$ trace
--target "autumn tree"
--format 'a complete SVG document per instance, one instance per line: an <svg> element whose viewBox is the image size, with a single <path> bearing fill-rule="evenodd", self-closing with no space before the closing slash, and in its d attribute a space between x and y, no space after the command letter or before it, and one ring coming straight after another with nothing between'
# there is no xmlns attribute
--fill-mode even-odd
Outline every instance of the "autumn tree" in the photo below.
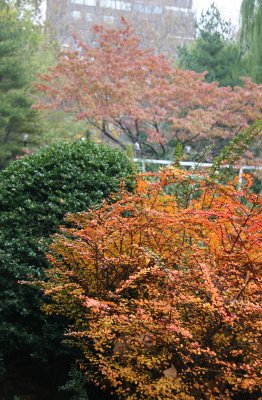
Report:
<svg viewBox="0 0 262 400"><path fill-rule="evenodd" d="M177 69L163 56L156 56L148 49L140 49L138 38L133 34L131 29L123 20L123 27L119 29L111 29L95 26L96 46L93 47L76 39L77 51L70 51L62 54L57 66L41 77L37 87L43 94L35 108L58 109L75 114L77 119L86 121L88 126L103 138L124 148L126 143L138 143L142 154L164 157L171 145L180 141L184 143L205 138L210 142L222 142L234 136L239 127L245 127L261 117L262 87L253 83L248 79L244 79L244 87L231 88L227 87L219 88L217 83L205 83L203 74Z"/></svg>
<svg viewBox="0 0 262 400"><path fill-rule="evenodd" d="M138 177L136 193L132 194L126 192L124 188L114 199L115 203L105 202L100 209L67 216L67 221L72 228L62 228L54 238L48 258L53 267L46 271L47 281L39 283L49 300L44 307L47 313L67 316L71 322L66 335L68 342L82 351L81 371L98 386L111 389L120 399L131 400L139 399L148 400L159 398L167 400L220 399L257 399L261 382L259 375L261 364L261 302L260 284L261 280L261 197L249 193L249 177L241 191L237 191L237 180L223 186L203 173L183 171L172 166L156 174Z"/></svg>

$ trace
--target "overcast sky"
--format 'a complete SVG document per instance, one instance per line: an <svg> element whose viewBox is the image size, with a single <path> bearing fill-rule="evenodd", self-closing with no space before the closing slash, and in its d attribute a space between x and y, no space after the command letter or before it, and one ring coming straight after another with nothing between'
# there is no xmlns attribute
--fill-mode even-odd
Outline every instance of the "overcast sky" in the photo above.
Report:
<svg viewBox="0 0 262 400"><path fill-rule="evenodd" d="M240 24L239 23L240 8L242 0L193 0L193 7L196 12L198 17L201 15L202 10L206 11L213 1L221 13L224 19L227 20L231 19L232 24L236 27Z"/></svg>

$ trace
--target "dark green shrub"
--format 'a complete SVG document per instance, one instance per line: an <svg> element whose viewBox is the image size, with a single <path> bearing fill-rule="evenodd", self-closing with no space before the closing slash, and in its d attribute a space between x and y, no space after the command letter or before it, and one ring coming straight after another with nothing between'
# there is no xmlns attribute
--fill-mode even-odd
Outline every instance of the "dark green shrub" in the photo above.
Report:
<svg viewBox="0 0 262 400"><path fill-rule="evenodd" d="M86 142L79 142L71 144L57 144L14 162L5 170L0 173L0 269L1 273L0 288L0 349L4 362L4 366L7 372L2 374L2 385L6 386L4 381L11 375L12 380L19 383L25 370L24 365L27 364L28 375L33 374L29 367L31 362L34 373L36 368L44 375L43 368L52 369L52 365L63 364L59 369L59 375L66 364L64 350L60 343L64 326L61 320L43 317L39 312L40 296L32 287L19 284L18 281L28 279L28 275L39 276L46 265L45 254L50 237L63 222L63 216L68 212L78 212L98 204L113 191L119 189L120 179L130 177L132 173L132 167L125 155L119 151ZM59 377L54 385L62 383ZM127 184L131 185L131 179L127 178Z"/></svg>

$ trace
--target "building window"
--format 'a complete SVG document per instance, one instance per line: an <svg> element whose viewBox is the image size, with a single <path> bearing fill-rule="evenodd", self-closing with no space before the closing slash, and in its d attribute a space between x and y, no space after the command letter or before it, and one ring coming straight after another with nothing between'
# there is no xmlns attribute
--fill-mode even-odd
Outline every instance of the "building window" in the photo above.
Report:
<svg viewBox="0 0 262 400"><path fill-rule="evenodd" d="M182 13L188 13L188 9L180 7L171 6L167 6L165 7L167 11L179 12Z"/></svg>
<svg viewBox="0 0 262 400"><path fill-rule="evenodd" d="M89 13L86 13L86 21L91 22L93 21L93 14Z"/></svg>
<svg viewBox="0 0 262 400"><path fill-rule="evenodd" d="M73 19L77 20L80 19L81 15L80 11L74 10L73 10L71 14L73 18Z"/></svg>
<svg viewBox="0 0 262 400"><path fill-rule="evenodd" d="M106 8L113 8L114 10L115 6L115 0L100 0L100 6Z"/></svg>
<svg viewBox="0 0 262 400"><path fill-rule="evenodd" d="M137 2L135 2L134 5L134 10L140 13L143 13L144 11L144 4Z"/></svg>
<svg viewBox="0 0 262 400"><path fill-rule="evenodd" d="M96 6L96 0L84 0L84 4L90 6Z"/></svg>
<svg viewBox="0 0 262 400"><path fill-rule="evenodd" d="M178 8L182 8L187 9L192 8L192 0L175 0L175 4L174 5Z"/></svg>
<svg viewBox="0 0 262 400"><path fill-rule="evenodd" d="M106 8L110 8L118 10L129 11L131 11L131 3L119 0L100 0L100 6Z"/></svg>
<svg viewBox="0 0 262 400"><path fill-rule="evenodd" d="M162 14L162 10L163 11L161 6L153 6L152 9L152 14Z"/></svg>
<svg viewBox="0 0 262 400"><path fill-rule="evenodd" d="M96 6L96 0L71 0L71 3L78 4L83 4L91 6Z"/></svg>
<svg viewBox="0 0 262 400"><path fill-rule="evenodd" d="M131 11L131 3L126 2L117 0L115 2L115 7L117 10L130 11Z"/></svg>
<svg viewBox="0 0 262 400"><path fill-rule="evenodd" d="M114 22L115 20L113 16L105 16L107 15L103 16L103 21L108 24L114 24Z"/></svg>
<svg viewBox="0 0 262 400"><path fill-rule="evenodd" d="M134 11L135 11L139 13L150 14L161 14L162 12L162 7L160 6L149 5L145 5L145 3L141 1L135 1L134 6Z"/></svg>

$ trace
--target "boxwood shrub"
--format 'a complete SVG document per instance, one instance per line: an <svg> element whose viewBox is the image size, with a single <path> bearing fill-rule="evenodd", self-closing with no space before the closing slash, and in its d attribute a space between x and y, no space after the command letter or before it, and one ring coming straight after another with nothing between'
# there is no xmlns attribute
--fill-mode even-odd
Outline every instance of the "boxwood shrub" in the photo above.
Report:
<svg viewBox="0 0 262 400"><path fill-rule="evenodd" d="M36 382L41 374L41 384L47 379L48 384L50 373L45 373L64 360L65 349L60 344L64 326L61 320L45 317L38 311L42 296L30 286L20 284L19 281L27 279L29 275L39 276L46 265L45 253L51 236L63 222L65 213L82 211L98 204L112 192L118 190L121 178L125 178L127 183L131 188L132 182L133 167L124 154L114 149L82 141L73 143L60 143L37 152L14 162L5 170L0 173L0 327L0 359L3 359L0 386L7 388L6 391L17 395L10 386L15 385L18 394L36 391L35 387L30 390L23 387L25 380L24 374L30 375L30 385L34 385L34 373ZM50 397L50 393L45 395L35 394L38 399ZM58 380L64 365L55 371ZM0 393L0 398L5 398L5 393Z"/></svg>

